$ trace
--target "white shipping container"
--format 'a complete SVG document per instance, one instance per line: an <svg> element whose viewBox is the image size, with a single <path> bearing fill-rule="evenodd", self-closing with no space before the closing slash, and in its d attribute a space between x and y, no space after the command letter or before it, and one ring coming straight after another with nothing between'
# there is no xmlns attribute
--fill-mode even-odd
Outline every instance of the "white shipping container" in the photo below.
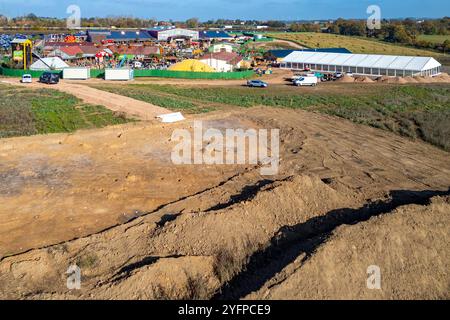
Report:
<svg viewBox="0 0 450 320"><path fill-rule="evenodd" d="M126 81L134 79L134 74L133 69L123 68L125 69L105 69L105 80L119 80Z"/></svg>
<svg viewBox="0 0 450 320"><path fill-rule="evenodd" d="M90 78L90 69L88 68L64 68L63 71L63 79L80 80L86 80Z"/></svg>

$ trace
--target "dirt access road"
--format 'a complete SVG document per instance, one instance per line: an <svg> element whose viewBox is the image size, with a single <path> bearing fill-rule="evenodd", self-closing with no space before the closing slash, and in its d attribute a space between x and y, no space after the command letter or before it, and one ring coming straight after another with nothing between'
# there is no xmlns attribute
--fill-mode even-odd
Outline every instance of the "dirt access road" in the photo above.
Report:
<svg viewBox="0 0 450 320"><path fill-rule="evenodd" d="M85 95L86 99L95 102L98 95L102 99L102 91L93 89L86 92L82 90L82 85L99 84L159 84L163 85L168 84L178 85L201 86L241 86L246 84L246 80L222 80L178 79L156 78L137 78L129 82L107 81L100 79L92 78L88 80L61 80L59 84L51 86L41 84L35 81L33 84L21 84L19 78L0 78L0 82L18 85L22 85L34 88L49 88L49 87L79 96L79 94ZM286 78L289 78L293 76L292 72L288 70L274 69L274 73L271 75L266 75L257 78L274 85L286 84ZM101 101L106 103L123 96L114 96L114 99L110 99L106 98Z"/></svg>
<svg viewBox="0 0 450 320"><path fill-rule="evenodd" d="M36 81L31 84L22 84L18 79L2 78L0 81L4 83L23 86L34 89L45 88L50 88L74 95L86 103L97 105L101 105L113 111L123 113L130 117L142 120L154 120L156 116L172 112L170 110L145 102L120 95L92 88L77 82L67 81L61 80L59 84L50 86ZM83 84L90 83L88 81Z"/></svg>
<svg viewBox="0 0 450 320"><path fill-rule="evenodd" d="M0 298L54 299L63 298L86 299L176 299L243 298L247 297L292 298L448 298L448 249L450 165L448 153L426 144L334 117L297 110L275 109L264 107L212 113L196 116L208 127L222 129L235 127L248 128L280 128L280 172L274 176L262 176L256 166L173 165L169 155L176 142L170 139L174 128L192 129L191 120L169 125L141 123L66 134L6 139L0 140L0 240L0 288ZM383 271L383 291L367 290L366 271L369 264L379 265ZM75 262L82 268L83 289L72 291L66 287L67 267Z"/></svg>

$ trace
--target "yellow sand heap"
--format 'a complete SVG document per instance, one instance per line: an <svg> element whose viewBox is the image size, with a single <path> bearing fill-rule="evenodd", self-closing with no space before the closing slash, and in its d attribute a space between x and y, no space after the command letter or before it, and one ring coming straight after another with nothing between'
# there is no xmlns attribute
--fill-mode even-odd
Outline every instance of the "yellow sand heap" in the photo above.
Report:
<svg viewBox="0 0 450 320"><path fill-rule="evenodd" d="M183 71L202 72L216 72L216 70L208 65L197 60L193 59L188 59L173 65L169 68L169 70L174 71Z"/></svg>

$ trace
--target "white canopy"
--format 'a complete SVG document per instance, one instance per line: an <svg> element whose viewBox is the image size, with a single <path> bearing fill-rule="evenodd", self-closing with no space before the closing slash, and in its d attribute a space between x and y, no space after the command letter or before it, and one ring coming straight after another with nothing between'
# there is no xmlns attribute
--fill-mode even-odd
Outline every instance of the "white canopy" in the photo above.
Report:
<svg viewBox="0 0 450 320"><path fill-rule="evenodd" d="M335 53L310 52L300 51L295 51L284 58L283 63L298 63L313 64L330 65L350 67L372 68L405 70L416 71L418 72L442 67L440 63L431 57L401 56L381 55L359 54Z"/></svg>
<svg viewBox="0 0 450 320"><path fill-rule="evenodd" d="M43 58L35 62L30 66L30 70L41 70L39 71L46 70L44 71L51 70L60 70L68 67L70 66L63 61L63 60L58 57L46 57L48 58Z"/></svg>

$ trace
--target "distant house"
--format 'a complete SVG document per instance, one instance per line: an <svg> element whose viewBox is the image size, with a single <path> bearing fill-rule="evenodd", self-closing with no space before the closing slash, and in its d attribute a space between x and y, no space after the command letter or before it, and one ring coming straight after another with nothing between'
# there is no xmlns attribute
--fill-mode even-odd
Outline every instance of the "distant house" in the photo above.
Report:
<svg viewBox="0 0 450 320"><path fill-rule="evenodd" d="M98 52L102 50L101 48L94 46L86 45L82 45L84 46L80 46L80 49L83 53L83 58L94 58Z"/></svg>
<svg viewBox="0 0 450 320"><path fill-rule="evenodd" d="M48 42L60 42L64 41L64 40L67 35L68 34L60 33L55 33L53 34L48 34L44 36L44 40Z"/></svg>
<svg viewBox="0 0 450 320"><path fill-rule="evenodd" d="M239 54L232 52L218 52L216 53L209 53L200 58L200 62L204 63L215 69L216 71L221 72L230 72L237 68L240 68L243 62L243 58Z"/></svg>
<svg viewBox="0 0 450 320"><path fill-rule="evenodd" d="M218 43L220 44L216 44L212 45L209 49L209 52L215 53L220 52L232 52L234 51L234 47L235 45L227 43Z"/></svg>
<svg viewBox="0 0 450 320"><path fill-rule="evenodd" d="M161 52L161 48L157 46L108 46L107 48L113 52L122 56L122 55L126 55L133 56L139 59L143 59L150 56L155 55L159 55L163 52Z"/></svg>
<svg viewBox="0 0 450 320"><path fill-rule="evenodd" d="M79 46L69 46L65 47L61 47L54 50L50 52L47 56L48 57L59 57L63 60L72 60L77 59L81 57L83 57L83 52Z"/></svg>

